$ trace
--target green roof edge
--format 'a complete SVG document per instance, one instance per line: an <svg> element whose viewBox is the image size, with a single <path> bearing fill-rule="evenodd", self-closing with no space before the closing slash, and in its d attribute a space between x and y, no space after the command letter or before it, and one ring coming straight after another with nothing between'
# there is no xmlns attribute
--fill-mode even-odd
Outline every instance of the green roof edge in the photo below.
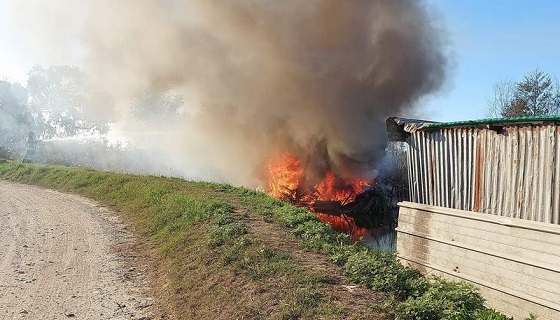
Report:
<svg viewBox="0 0 560 320"><path fill-rule="evenodd" d="M434 128L463 127L483 125L511 124L518 123L550 122L560 122L560 115L548 115L546 116L526 116L522 117L500 118L491 118L476 120L472 120L449 122L442 122L426 124L424 128L429 129Z"/></svg>

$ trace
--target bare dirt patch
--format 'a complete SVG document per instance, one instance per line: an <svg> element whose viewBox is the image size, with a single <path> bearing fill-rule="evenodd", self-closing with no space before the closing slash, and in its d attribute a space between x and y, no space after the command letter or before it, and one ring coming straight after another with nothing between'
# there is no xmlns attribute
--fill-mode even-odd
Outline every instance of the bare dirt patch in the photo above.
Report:
<svg viewBox="0 0 560 320"><path fill-rule="evenodd" d="M166 308L155 301L149 275L153 270L152 251L148 244L134 237L113 212L85 198L32 186L0 181L0 319L161 319L169 317Z"/></svg>

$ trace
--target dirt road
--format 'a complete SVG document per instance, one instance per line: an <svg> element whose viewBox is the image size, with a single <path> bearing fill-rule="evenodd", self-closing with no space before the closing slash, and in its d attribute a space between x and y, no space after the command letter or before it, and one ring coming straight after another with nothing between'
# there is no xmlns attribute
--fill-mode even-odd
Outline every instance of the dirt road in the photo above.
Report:
<svg viewBox="0 0 560 320"><path fill-rule="evenodd" d="M0 180L0 319L154 319L153 299L148 296L150 290L144 268L137 265L140 258L127 250L135 240L126 229L110 211L85 198L31 186L17 184Z"/></svg>

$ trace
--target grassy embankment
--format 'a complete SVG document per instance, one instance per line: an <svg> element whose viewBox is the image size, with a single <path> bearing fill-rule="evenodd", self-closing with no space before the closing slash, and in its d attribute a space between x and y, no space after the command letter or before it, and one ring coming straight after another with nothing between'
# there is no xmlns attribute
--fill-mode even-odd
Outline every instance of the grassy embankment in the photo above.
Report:
<svg viewBox="0 0 560 320"><path fill-rule="evenodd" d="M87 196L113 208L133 227L135 232L149 241L157 248L156 260L170 281L169 299L178 318L191 319L201 318L294 319L508 319L502 315L483 307L483 300L470 285L435 279L426 279L415 270L401 265L392 255L373 251L359 245L350 244L348 236L334 232L306 211L273 199L262 193L222 184L186 181L181 179L111 173L83 169L7 162L0 165L0 178L34 184Z"/></svg>

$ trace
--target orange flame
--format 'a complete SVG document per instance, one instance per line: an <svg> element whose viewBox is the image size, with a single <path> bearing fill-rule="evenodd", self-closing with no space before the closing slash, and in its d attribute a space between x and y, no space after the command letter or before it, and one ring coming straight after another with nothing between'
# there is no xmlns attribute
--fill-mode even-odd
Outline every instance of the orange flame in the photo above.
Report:
<svg viewBox="0 0 560 320"><path fill-rule="evenodd" d="M283 153L269 160L268 167L268 191L270 195L278 199L291 201L297 205L306 207L313 212L313 204L317 201L340 201L341 205L354 201L357 195L362 192L363 187L369 185L366 180L354 178L348 181L338 177L332 172L327 172L322 180L309 190L302 190L305 179L305 170L298 158L289 153ZM350 233L354 241L367 233L366 229L357 227L353 219L344 215L334 215L317 212L314 212L319 219L328 224L335 230Z"/></svg>
<svg viewBox="0 0 560 320"><path fill-rule="evenodd" d="M314 187L317 192L317 200L336 201L340 201L344 204L354 201L357 195L362 192L362 187L369 185L365 180L358 179L354 179L348 182L342 184L337 184L337 180L335 174L332 172L327 172L324 179Z"/></svg>
<svg viewBox="0 0 560 320"><path fill-rule="evenodd" d="M357 226L352 218L344 215L340 215L338 216L321 213L315 213L316 216L324 223L328 224L334 230L341 232L350 233L352 241L356 241L368 234L368 230Z"/></svg>
<svg viewBox="0 0 560 320"><path fill-rule="evenodd" d="M304 175L304 171L299 160L289 153L284 153L274 158L268 163L268 172L269 176L268 183L268 191L270 195L278 199L286 199L295 200L300 186L301 180Z"/></svg>

